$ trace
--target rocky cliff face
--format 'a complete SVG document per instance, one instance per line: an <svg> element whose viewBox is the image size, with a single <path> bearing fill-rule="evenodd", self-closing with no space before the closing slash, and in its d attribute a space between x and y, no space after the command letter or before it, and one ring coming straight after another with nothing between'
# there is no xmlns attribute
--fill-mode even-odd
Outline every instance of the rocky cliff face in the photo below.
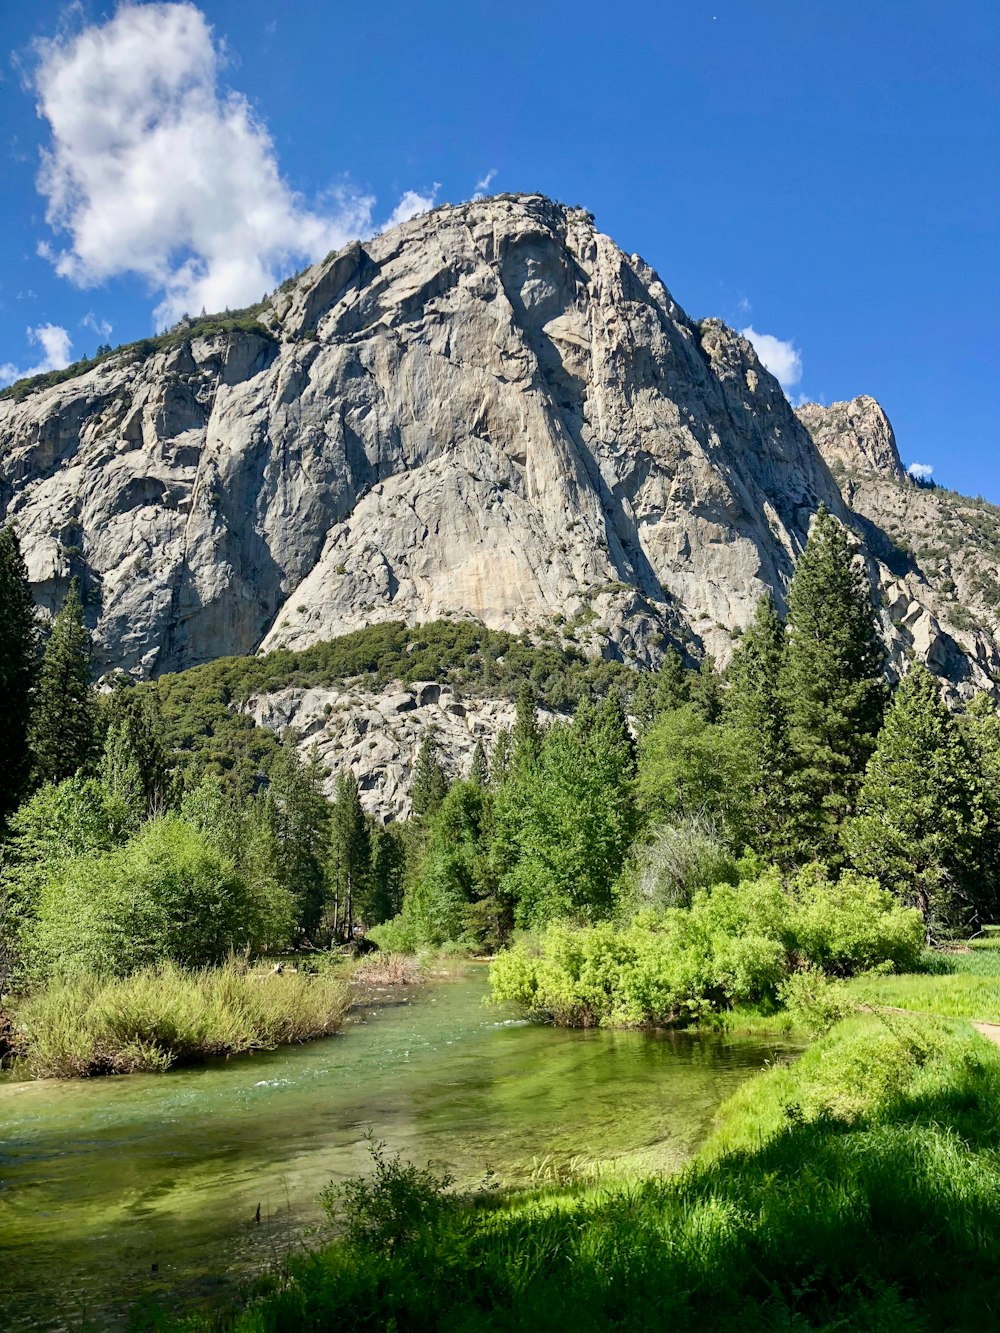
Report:
<svg viewBox="0 0 1000 1333"><path fill-rule="evenodd" d="M765 588L779 600L818 503L851 521L830 465L864 470L908 504L918 493L902 475L888 423L873 399L795 413L748 343L717 321L691 322L650 268L597 231L590 215L535 196L503 196L434 212L327 258L274 297L257 330L194 338L146 357L117 356L74 379L0 405L0 512L18 527L39 601L55 606L75 573L89 593L100 665L151 674L262 647L301 647L385 618L419 622L454 614L517 630L576 619L593 650L653 662L665 638L725 657ZM886 601L884 632L897 658L910 645L957 681L982 684L996 664L990 625L957 624L919 565L860 503L853 518Z"/></svg>

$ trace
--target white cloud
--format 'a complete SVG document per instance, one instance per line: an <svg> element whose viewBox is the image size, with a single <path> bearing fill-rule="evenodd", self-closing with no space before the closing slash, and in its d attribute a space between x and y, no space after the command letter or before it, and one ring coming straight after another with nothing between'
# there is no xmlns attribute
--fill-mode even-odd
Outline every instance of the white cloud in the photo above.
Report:
<svg viewBox="0 0 1000 1333"><path fill-rule="evenodd" d="M785 341L770 334L757 332L751 325L740 330L741 335L751 343L764 367L772 373L786 391L798 384L802 376L802 362L800 353L791 340Z"/></svg>
<svg viewBox="0 0 1000 1333"><path fill-rule="evenodd" d="M910 463L906 470L909 475L915 479L923 481L931 478L934 469L933 465L929 465L917 462Z"/></svg>
<svg viewBox="0 0 1000 1333"><path fill-rule="evenodd" d="M72 341L66 329L60 326L51 324L44 324L26 329L29 343L42 349L42 356L38 364L22 369L11 363L0 364L0 384L7 384L16 380L64 368L70 364Z"/></svg>
<svg viewBox="0 0 1000 1333"><path fill-rule="evenodd" d="M440 183L435 182L429 193L423 194L413 190L408 190L404 193L396 207L382 226L381 230L387 230L433 208Z"/></svg>
<svg viewBox="0 0 1000 1333"><path fill-rule="evenodd" d="M82 326L90 329L98 335L103 341L107 341L111 334L113 329L111 323L104 319L98 320L93 311L89 311L80 322Z"/></svg>
<svg viewBox="0 0 1000 1333"><path fill-rule="evenodd" d="M294 266L310 261L372 229L373 197L343 184L309 205L280 174L273 141L244 96L219 86L224 55L203 13L188 0L178 3L124 4L110 20L40 44L34 80L38 111L51 128L51 144L44 152L37 185L47 201L47 220L61 240L56 246L43 242L38 251L53 262L58 273L81 286L95 286L119 274L139 274L161 297L155 316L160 325L188 311L240 306L256 300ZM430 206L434 199L409 190L386 225Z"/></svg>
<svg viewBox="0 0 1000 1333"><path fill-rule="evenodd" d="M492 168L474 185L474 192L472 198L475 200L481 199L489 190L497 174L497 168Z"/></svg>

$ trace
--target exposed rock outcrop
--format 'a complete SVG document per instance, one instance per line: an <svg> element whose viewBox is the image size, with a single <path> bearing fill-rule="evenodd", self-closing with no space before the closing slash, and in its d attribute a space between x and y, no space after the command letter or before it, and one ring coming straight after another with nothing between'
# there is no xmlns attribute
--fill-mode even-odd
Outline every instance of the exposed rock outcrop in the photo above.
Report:
<svg viewBox="0 0 1000 1333"><path fill-rule="evenodd" d="M87 590L100 665L149 675L260 647L300 647L386 618L420 622L455 613L515 631L575 619L590 650L652 663L666 639L725 658L765 588L780 602L818 504L852 522L828 463L897 488L905 504L918 493L902 478L891 429L874 399L795 413L748 343L717 321L690 321L650 267L597 231L589 214L528 194L440 209L328 257L276 294L255 328L193 338L166 349L115 356L77 377L0 406L0 515L17 523L38 599L55 607L74 573ZM897 661L910 648L964 686L987 683L997 664L989 625L956 620L951 605L852 492L856 527L885 598L884 632Z"/></svg>
<svg viewBox="0 0 1000 1333"><path fill-rule="evenodd" d="M907 477L900 460L892 427L880 404L870 396L862 395L852 400L824 406L811 403L799 407L795 413L830 466L840 464L851 473L874 474L905 483Z"/></svg>

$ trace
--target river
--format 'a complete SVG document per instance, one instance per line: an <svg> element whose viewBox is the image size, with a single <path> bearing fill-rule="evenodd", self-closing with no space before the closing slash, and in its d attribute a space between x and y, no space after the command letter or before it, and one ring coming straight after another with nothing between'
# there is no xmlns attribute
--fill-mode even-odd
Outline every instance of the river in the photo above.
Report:
<svg viewBox="0 0 1000 1333"><path fill-rule="evenodd" d="M484 1004L486 969L472 964L459 977L374 996L372 1006L355 1013L341 1035L305 1045L169 1073L78 1082L0 1083L0 1328L78 1329L86 1317L102 1328L117 1326L128 1308L150 1301L172 1310L224 1300L254 1269L286 1253L319 1218L314 1196L327 1181L362 1173L368 1161L364 1137L367 1128L412 1160L447 1167L462 1185L474 1185L490 1168L503 1183L547 1182L586 1163L612 1161L624 1169L670 1170L684 1161L703 1139L717 1106L748 1075L788 1047L788 1043L679 1034L567 1030L530 1026Z"/></svg>

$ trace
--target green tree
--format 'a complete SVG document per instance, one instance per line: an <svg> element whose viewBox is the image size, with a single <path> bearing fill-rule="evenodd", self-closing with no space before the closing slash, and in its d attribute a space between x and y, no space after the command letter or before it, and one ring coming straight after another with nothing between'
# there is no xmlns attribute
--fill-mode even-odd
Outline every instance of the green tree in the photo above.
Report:
<svg viewBox="0 0 1000 1333"><path fill-rule="evenodd" d="M972 761L958 725L941 698L938 682L924 666L916 662L898 687L864 777L858 800L858 813L846 822L841 834L849 857L859 871L875 877L907 904L919 908L930 930L959 915L975 901L978 849L986 822Z"/></svg>
<svg viewBox="0 0 1000 1333"><path fill-rule="evenodd" d="M371 833L371 872L368 883L368 893L361 909L362 918L368 927L386 922L396 915L402 908L406 864L404 842L397 827L393 824L383 825L374 823Z"/></svg>
<svg viewBox="0 0 1000 1333"><path fill-rule="evenodd" d="M710 723L714 723L719 719L722 709L722 681L713 656L707 652L699 664L697 671L689 674L688 695L691 706Z"/></svg>
<svg viewBox="0 0 1000 1333"><path fill-rule="evenodd" d="M537 759L540 752L542 738L537 719L537 699L532 686L527 682L522 682L517 695L515 719L511 735L511 761L514 766L522 769Z"/></svg>
<svg viewBox="0 0 1000 1333"><path fill-rule="evenodd" d="M690 698L690 673L685 669L682 658L675 648L668 646L656 672L643 673L633 694L632 711L641 727L646 728L660 715L686 704Z"/></svg>
<svg viewBox="0 0 1000 1333"><path fill-rule="evenodd" d="M878 634L867 574L855 555L846 529L821 506L790 585L786 644L780 675L780 698L787 719L790 758L789 805L792 854L802 859L839 856L837 831L843 819L852 813L865 768L875 746L885 704L884 648Z"/></svg>
<svg viewBox="0 0 1000 1333"><path fill-rule="evenodd" d="M489 768L485 748L481 740L477 740L473 753L470 768L470 780L485 789L489 784Z"/></svg>
<svg viewBox="0 0 1000 1333"><path fill-rule="evenodd" d="M267 810L276 843L276 866L280 881L291 893L295 902L297 926L301 936L309 940L316 939L320 927L326 899L326 864L328 848L330 807L324 792L324 781L327 775L314 745L305 764L300 761L291 730L284 735L280 752L271 768Z"/></svg>
<svg viewBox="0 0 1000 1333"><path fill-rule="evenodd" d="M557 723L546 732L537 761L522 777L516 794L518 857L507 873L504 888L515 904L518 922L533 927L563 915L586 920L607 917L613 909L615 885L637 828L634 752L618 697L612 693L599 709L582 702L571 724Z"/></svg>
<svg viewBox="0 0 1000 1333"><path fill-rule="evenodd" d="M983 922L1000 922L1000 721L994 700L985 692L980 692L972 699L965 712L957 718L972 764L985 820L983 835L979 843L975 881L975 908L978 919Z"/></svg>
<svg viewBox="0 0 1000 1333"><path fill-rule="evenodd" d="M176 815L149 821L127 845L102 854L85 855L59 863L41 886L38 908L29 936L29 956L37 972L85 970L120 975L169 959L191 968L220 963L231 951L269 947L269 916L233 868L204 835Z"/></svg>
<svg viewBox="0 0 1000 1333"><path fill-rule="evenodd" d="M769 594L759 601L753 621L741 638L728 667L721 719L735 739L735 752L740 755L744 806L743 818L751 844L770 859L779 855L784 843L787 770L787 729L779 686L784 647L784 628Z"/></svg>
<svg viewBox="0 0 1000 1333"><path fill-rule="evenodd" d="M171 765L159 696L152 687L120 684L107 696L103 711L107 729L101 768L102 778L113 789L120 785L134 793L133 797L145 818L164 813L171 800Z"/></svg>
<svg viewBox="0 0 1000 1333"><path fill-rule="evenodd" d="M357 781L351 769L340 773L336 779L334 802L330 820L329 885L333 895L332 914L329 933L331 938L352 938L355 914L369 900L372 863L371 831L368 819L361 805ZM365 919L365 926L373 923Z"/></svg>
<svg viewBox="0 0 1000 1333"><path fill-rule="evenodd" d="M0 530L0 699L4 700L0 713L0 827L24 795L30 777L31 763L29 740L32 698L38 672L39 630L26 570L15 531L8 525Z"/></svg>
<svg viewBox="0 0 1000 1333"><path fill-rule="evenodd" d="M92 683L93 668L90 637L84 619L78 581L74 578L52 628L45 650L39 682L37 703L33 717L32 738L36 777L41 782L58 782L89 766L95 757L97 738L97 702Z"/></svg>
<svg viewBox="0 0 1000 1333"><path fill-rule="evenodd" d="M458 781L453 784L428 826L426 843L404 902L403 915L415 937L422 942L437 945L451 940L473 945L481 942L480 923L473 908L486 895L483 831L483 811L487 795L481 787L471 782Z"/></svg>
<svg viewBox="0 0 1000 1333"><path fill-rule="evenodd" d="M413 812L419 818L432 816L438 809L448 789L448 783L440 757L440 749L437 739L436 728L432 727L427 732L418 750L413 770L410 793Z"/></svg>
<svg viewBox="0 0 1000 1333"><path fill-rule="evenodd" d="M736 736L730 729L708 723L702 714L690 703L661 715L641 739L637 787L640 803L649 821L654 824L699 817L724 830L730 842L741 843L748 830L745 817L746 787L743 759Z"/></svg>

